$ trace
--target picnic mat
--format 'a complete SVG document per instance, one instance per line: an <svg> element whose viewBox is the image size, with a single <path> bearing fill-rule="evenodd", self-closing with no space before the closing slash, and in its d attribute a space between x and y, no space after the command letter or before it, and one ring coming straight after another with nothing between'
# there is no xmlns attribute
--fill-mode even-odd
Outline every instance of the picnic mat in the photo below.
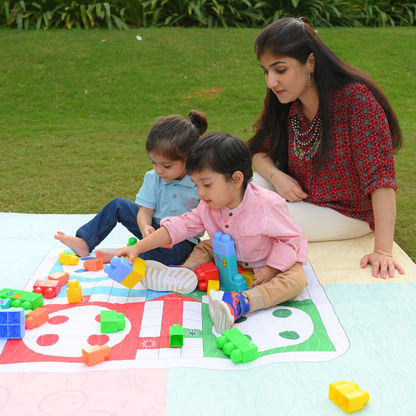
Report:
<svg viewBox="0 0 416 416"><path fill-rule="evenodd" d="M259 359L245 364L235 364L216 345L217 334L209 317L206 294L197 290L189 295L148 291L139 283L132 291L108 278L105 272L88 272L83 267L83 261L94 257L94 252L74 266L59 265L59 253L71 251L52 237L58 229L72 235L92 215L40 215L0 213L0 238L1 288L32 290L36 280L58 271L66 271L82 285L84 299L78 304L68 304L65 285L57 297L44 301L51 320L41 327L28 330L22 340L0 340L0 410L15 415L156 415L341 415L346 413L328 398L328 384L343 380L353 381L370 394L370 400L359 415L416 415L415 381L416 329L415 289L416 266L398 246L394 248L397 259L405 267L406 275L387 279L373 278L369 267L360 270L359 261L363 254L371 251L374 235L348 241L309 244L309 263L305 268L308 280L307 289L297 300L247 315L235 325L259 347ZM101 334L98 319L102 310L116 310L126 315L126 328L116 333ZM89 368L81 361L82 349L97 344L111 346L111 355L107 361ZM113 248L125 245L131 234L119 225L100 247ZM174 324L183 325L185 337L183 348L169 348L169 327Z"/></svg>

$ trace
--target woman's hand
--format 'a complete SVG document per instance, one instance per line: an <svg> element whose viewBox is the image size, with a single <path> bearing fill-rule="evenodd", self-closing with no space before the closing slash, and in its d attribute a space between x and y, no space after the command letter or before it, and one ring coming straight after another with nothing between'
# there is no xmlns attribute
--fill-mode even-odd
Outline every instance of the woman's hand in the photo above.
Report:
<svg viewBox="0 0 416 416"><path fill-rule="evenodd" d="M395 269L397 269L401 274L405 274L403 267L390 255L373 252L373 253L365 255L361 260L361 268L365 268L370 263L372 267L372 275L377 278L380 272L380 277L386 279L387 275L391 278L393 278Z"/></svg>
<svg viewBox="0 0 416 416"><path fill-rule="evenodd" d="M255 287L255 286L263 284L269 281L274 277L275 277L278 272L278 270L268 266L264 266L257 271L258 272L254 274L253 279L253 283L251 283L250 287Z"/></svg>
<svg viewBox="0 0 416 416"><path fill-rule="evenodd" d="M297 181L294 178L279 170L272 175L271 181L276 190L279 195L285 199L290 202L297 202L305 199L309 194L305 193Z"/></svg>

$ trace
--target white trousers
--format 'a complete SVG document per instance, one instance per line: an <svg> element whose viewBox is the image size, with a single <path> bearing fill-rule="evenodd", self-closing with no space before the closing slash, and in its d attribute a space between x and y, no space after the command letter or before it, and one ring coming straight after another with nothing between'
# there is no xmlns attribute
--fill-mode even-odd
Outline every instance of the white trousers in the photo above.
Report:
<svg viewBox="0 0 416 416"><path fill-rule="evenodd" d="M368 223L349 217L345 216L330 208L318 206L304 201L300 201L292 203L287 201L289 211L295 222L302 230L307 238L308 242L330 241L357 238L363 236L372 232ZM254 172L253 183L270 190L274 190L268 181L256 172Z"/></svg>

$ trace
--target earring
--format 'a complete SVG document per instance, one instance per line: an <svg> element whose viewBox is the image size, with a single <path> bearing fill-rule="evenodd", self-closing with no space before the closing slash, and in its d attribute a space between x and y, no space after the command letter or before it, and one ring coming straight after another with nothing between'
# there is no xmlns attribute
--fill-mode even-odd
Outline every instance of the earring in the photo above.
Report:
<svg viewBox="0 0 416 416"><path fill-rule="evenodd" d="M313 73L310 72L308 76L308 81L309 87L312 87L314 84ZM311 74L312 76L312 83L311 80Z"/></svg>

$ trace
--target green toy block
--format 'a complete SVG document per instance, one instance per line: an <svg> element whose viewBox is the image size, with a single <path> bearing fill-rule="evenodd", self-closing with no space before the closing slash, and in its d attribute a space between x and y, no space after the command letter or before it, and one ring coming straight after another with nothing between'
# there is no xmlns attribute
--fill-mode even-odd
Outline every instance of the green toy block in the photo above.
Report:
<svg viewBox="0 0 416 416"><path fill-rule="evenodd" d="M114 333L124 329L125 327L125 315L114 310L102 310L100 316L100 325L101 333Z"/></svg>
<svg viewBox="0 0 416 416"><path fill-rule="evenodd" d="M138 241L137 238L133 237L129 238L127 245L128 247L131 246L135 245L137 242Z"/></svg>
<svg viewBox="0 0 416 416"><path fill-rule="evenodd" d="M10 299L11 305L9 306L16 308L20 307L26 310L30 309L33 310L44 305L43 297L42 294L6 288L0 291L0 299Z"/></svg>
<svg viewBox="0 0 416 416"><path fill-rule="evenodd" d="M170 347L183 347L184 341L184 332L183 327L177 324L175 324L169 327L169 335Z"/></svg>
<svg viewBox="0 0 416 416"><path fill-rule="evenodd" d="M229 356L234 363L240 362L245 363L258 359L258 348L247 336L242 333L236 328L232 328L228 330L223 332L221 336L217 338L216 343L219 349L223 349L224 353Z"/></svg>

